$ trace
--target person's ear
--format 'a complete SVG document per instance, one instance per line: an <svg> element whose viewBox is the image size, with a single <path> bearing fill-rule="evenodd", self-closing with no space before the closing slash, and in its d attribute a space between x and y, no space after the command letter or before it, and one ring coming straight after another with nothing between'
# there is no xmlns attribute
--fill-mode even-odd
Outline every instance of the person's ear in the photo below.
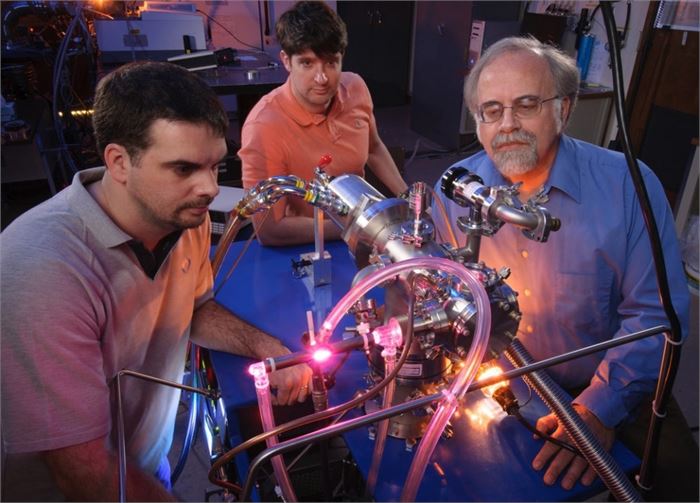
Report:
<svg viewBox="0 0 700 503"><path fill-rule="evenodd" d="M280 50L280 59L282 62L285 68L288 72L291 72L291 58L284 50Z"/></svg>
<svg viewBox="0 0 700 503"><path fill-rule="evenodd" d="M129 170L132 166L131 159L126 149L121 145L114 143L110 143L105 148L103 156L106 168L112 178L119 183L125 183L127 179Z"/></svg>
<svg viewBox="0 0 700 503"><path fill-rule="evenodd" d="M570 117L571 107L571 98L567 96L561 99L561 121L564 126L566 126Z"/></svg>

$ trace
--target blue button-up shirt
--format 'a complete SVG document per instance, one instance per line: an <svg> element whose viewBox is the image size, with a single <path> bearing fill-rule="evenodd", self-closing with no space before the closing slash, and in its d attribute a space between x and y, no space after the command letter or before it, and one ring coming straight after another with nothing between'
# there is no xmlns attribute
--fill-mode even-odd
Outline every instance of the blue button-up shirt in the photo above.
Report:
<svg viewBox="0 0 700 503"><path fill-rule="evenodd" d="M649 240L631 177L622 154L563 136L560 141L557 155L544 189L549 199L542 205L561 221L561 230L551 233L547 243L529 241L517 227L506 224L492 238L482 237L480 259L492 268L509 267L513 273L506 282L517 291L522 318L517 335L535 359L541 359L651 327L668 323L660 302ZM574 401L588 407L607 427L614 427L627 418L645 395L653 391L659 371L664 335L658 335L549 368L548 372L567 389L585 388ZM674 307L681 321L684 338L687 333L689 298L671 211L660 182L647 165L640 165L659 229ZM510 184L497 170L484 151L455 164L476 173L489 186ZM445 203L451 224L467 210L448 200L442 193L438 183L437 192ZM447 236L438 210L432 209L440 236ZM460 246L465 244L465 235L455 229Z"/></svg>

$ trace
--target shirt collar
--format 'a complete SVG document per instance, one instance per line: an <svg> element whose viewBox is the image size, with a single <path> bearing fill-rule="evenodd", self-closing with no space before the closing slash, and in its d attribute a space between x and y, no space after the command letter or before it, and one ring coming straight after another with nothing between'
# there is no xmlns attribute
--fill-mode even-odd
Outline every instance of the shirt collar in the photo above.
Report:
<svg viewBox="0 0 700 503"><path fill-rule="evenodd" d="M287 81L283 84L281 93L277 97L280 107L287 115L301 126L306 127L320 124L326 120L328 116L335 115L341 112L344 107L344 103L348 96L348 90L341 81L335 96L331 103L331 107L327 114L311 113L301 105L293 94L291 83L291 77L288 77Z"/></svg>
<svg viewBox="0 0 700 503"><path fill-rule="evenodd" d="M579 204L581 200L581 187L580 172L575 142L566 135L561 135L556 157L545 186L547 193L551 187L555 187L568 195Z"/></svg>
<svg viewBox="0 0 700 503"><path fill-rule="evenodd" d="M148 250L140 240L132 239L127 243L134 253L146 275L153 279L173 248L177 243L183 231L177 230L169 234L159 241L153 251Z"/></svg>
<svg viewBox="0 0 700 503"><path fill-rule="evenodd" d="M114 221L109 217L88 191L87 185L100 181L105 173L105 167L85 169L75 174L68 190L68 202L74 208L89 230L101 244L107 248L113 248L131 240L131 236L118 227Z"/></svg>

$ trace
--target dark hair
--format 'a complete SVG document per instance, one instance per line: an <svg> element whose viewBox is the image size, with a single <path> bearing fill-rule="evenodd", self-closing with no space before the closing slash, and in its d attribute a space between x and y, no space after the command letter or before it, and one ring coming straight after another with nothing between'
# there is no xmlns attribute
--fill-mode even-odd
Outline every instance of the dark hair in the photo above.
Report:
<svg viewBox="0 0 700 503"><path fill-rule="evenodd" d="M481 72L498 57L507 53L530 52L544 59L547 63L554 82L557 95L561 97L569 97L571 102L570 115L576 103L580 80L580 75L575 60L559 49L549 44L543 43L531 36L511 37L502 39L490 46L480 58L470 73L465 83L464 92L465 101L471 113L476 113L479 105L477 101L477 87Z"/></svg>
<svg viewBox="0 0 700 503"><path fill-rule="evenodd" d="M337 53L344 54L347 47L347 30L345 24L335 11L334 11L323 2L309 1L302 1L296 3L292 8L282 14L276 24L276 35L283 51L290 57L295 54L299 54L310 49L318 56L322 58L331 56Z"/></svg>
<svg viewBox="0 0 700 503"><path fill-rule="evenodd" d="M228 126L227 115L213 90L202 80L182 67L163 62L142 61L126 64L111 72L98 83L94 101L92 120L97 147L101 157L108 143L115 143L123 146L132 158L137 159L142 151L151 145L149 130L154 121L161 119L208 125L217 136L224 137Z"/></svg>

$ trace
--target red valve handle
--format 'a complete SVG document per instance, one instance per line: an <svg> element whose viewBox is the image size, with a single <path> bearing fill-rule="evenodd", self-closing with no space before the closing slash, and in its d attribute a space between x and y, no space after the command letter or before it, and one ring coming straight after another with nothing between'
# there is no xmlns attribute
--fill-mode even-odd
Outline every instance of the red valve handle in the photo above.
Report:
<svg viewBox="0 0 700 503"><path fill-rule="evenodd" d="M323 168L324 168L329 164L332 162L332 156L329 154L326 154L322 155L318 163L318 167Z"/></svg>

